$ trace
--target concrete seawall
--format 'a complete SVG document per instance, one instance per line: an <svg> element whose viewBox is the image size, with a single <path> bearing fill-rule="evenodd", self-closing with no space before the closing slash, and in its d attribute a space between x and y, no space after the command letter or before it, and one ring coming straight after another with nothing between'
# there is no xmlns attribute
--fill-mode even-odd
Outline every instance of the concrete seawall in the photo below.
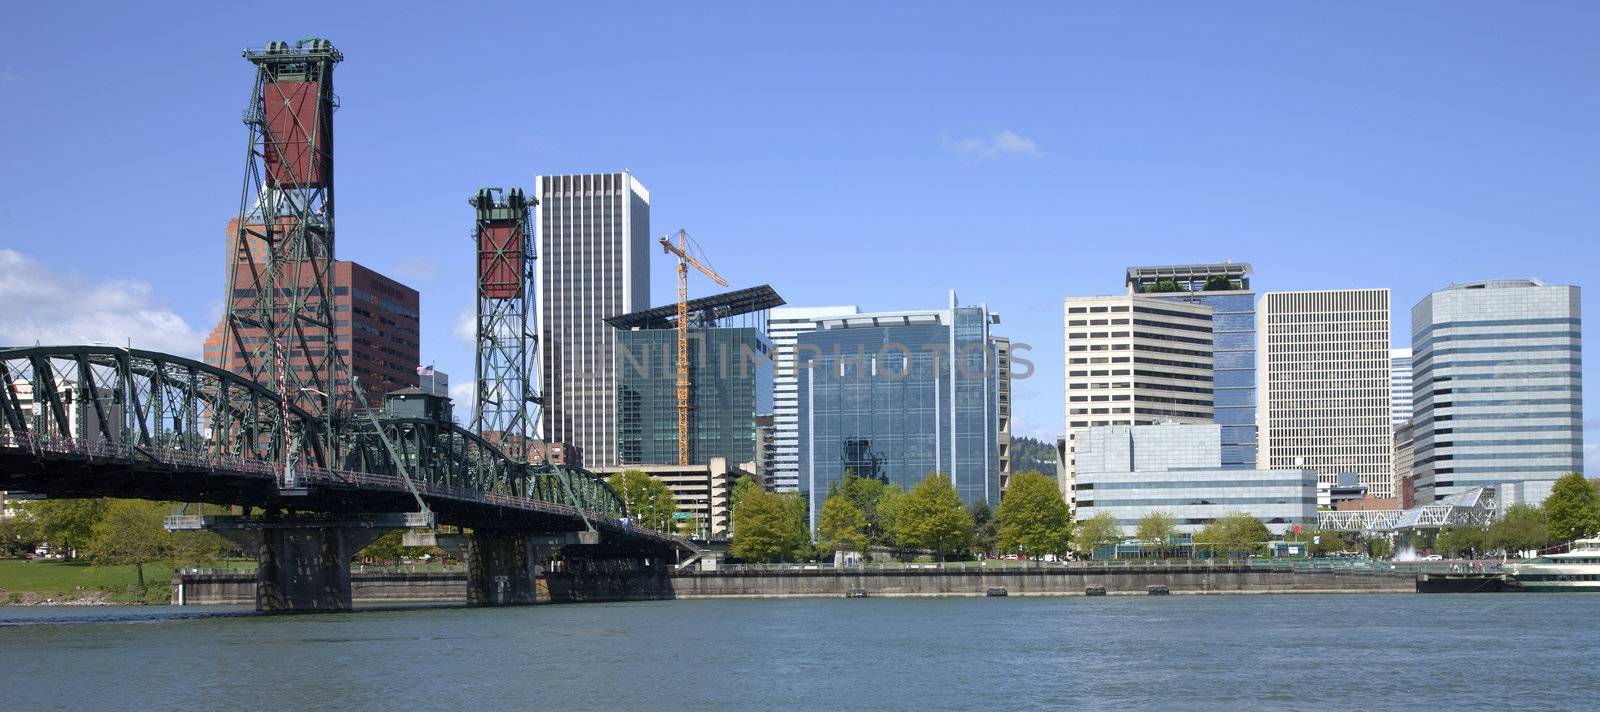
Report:
<svg viewBox="0 0 1600 712"><path fill-rule="evenodd" d="M952 570L818 571L733 571L680 574L673 576L673 594L679 598L819 596L836 597L855 591L874 597L929 596L983 596L991 589L1004 588L1009 596L1052 595L1083 595L1088 586L1102 586L1108 594L1147 594L1149 586L1166 586L1171 594L1403 592L1416 592L1415 577L1383 572L1359 571L1279 571L1220 566L1212 568L1142 566L1129 568L1051 569L1005 571Z"/></svg>
<svg viewBox="0 0 1600 712"><path fill-rule="evenodd" d="M351 576L352 597L355 603L370 605L398 603L465 603L467 595L467 580L464 572L353 572ZM257 574L251 571L230 572L177 572L172 579L172 603L178 605L252 605L256 604Z"/></svg>
<svg viewBox="0 0 1600 712"><path fill-rule="evenodd" d="M556 573L538 580L539 602L564 602L733 597L841 597L856 591L872 597L948 596L983 596L991 589L1002 588L1011 596L1083 595L1088 586L1102 586L1109 595L1146 594L1149 586L1165 586L1173 594L1324 593L1417 592L1414 576L1389 572L1312 570L1267 570L1238 566L1195 567L1130 566L989 571L968 569L848 570L732 570L676 573L668 579L630 580ZM466 603L467 578L465 572L356 572L352 574L353 600L362 606L409 603ZM256 579L254 572L186 572L173 575L172 602L183 605L233 604L248 605L255 603Z"/></svg>

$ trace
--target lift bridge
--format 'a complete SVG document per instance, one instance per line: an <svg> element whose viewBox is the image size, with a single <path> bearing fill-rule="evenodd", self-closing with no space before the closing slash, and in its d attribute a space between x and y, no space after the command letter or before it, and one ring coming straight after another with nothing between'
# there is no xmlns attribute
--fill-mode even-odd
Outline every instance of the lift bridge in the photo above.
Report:
<svg viewBox="0 0 1600 712"><path fill-rule="evenodd" d="M582 469L520 462L444 417L400 417L372 412L336 417L308 413L257 382L201 362L155 352L110 346L0 347L0 489L51 497L116 497L234 505L258 516L177 516L169 519L169 529L211 529L258 552L260 579L257 604L260 610L341 610L350 608L349 556L387 530L451 525L468 528L469 603L534 602L536 568L558 558L602 560L609 575L649 579L683 546L678 538L630 525L622 502L604 481Z"/></svg>
<svg viewBox="0 0 1600 712"><path fill-rule="evenodd" d="M1324 530L1381 533L1419 529L1438 529L1456 526L1487 526L1499 516L1499 500L1497 487L1478 487L1444 497L1436 502L1401 510L1327 511L1319 513L1319 528Z"/></svg>

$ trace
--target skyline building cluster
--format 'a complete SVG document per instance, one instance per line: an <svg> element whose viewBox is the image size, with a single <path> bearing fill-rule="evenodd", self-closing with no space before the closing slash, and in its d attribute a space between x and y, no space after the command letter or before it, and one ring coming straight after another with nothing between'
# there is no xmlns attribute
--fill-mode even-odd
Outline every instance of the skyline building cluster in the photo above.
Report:
<svg viewBox="0 0 1600 712"><path fill-rule="evenodd" d="M1127 267L1121 295L1066 297L1063 302L1063 436L1058 443L1057 481L1068 504L1088 512L1142 502L1178 502L1179 496L1146 496L1203 469L1258 474L1201 479L1218 487L1254 487L1285 473L1282 485L1312 471L1322 506L1357 495L1369 507L1431 502L1476 486L1500 485L1506 502L1541 502L1556 477L1582 468L1580 288L1526 280L1493 280L1449 287L1428 295L1411 310L1412 345L1391 344L1391 294L1385 288L1260 292L1250 263ZM691 467L672 476L684 492L726 493L728 477L750 475L771 489L804 493L814 518L827 491L849 472L909 488L932 472L949 476L964 500L998 502L1010 473L1010 340L989 331L1000 319L984 305L961 305L953 291L942 308L864 313L857 305L790 306L764 285L693 300L690 313ZM650 307L650 192L631 174L619 172L536 177L535 224L540 418L528 446L548 459L607 469L632 466L663 472L676 462L676 305ZM386 392L422 385L430 394L444 388L421 369L417 291L355 263L339 260L334 271L335 341L374 403ZM1131 477L1109 485L1103 455L1110 442L1157 425L1214 426L1216 461L1150 469L1173 481ZM707 501L697 511L718 513L707 531L726 532L726 503ZM221 324L206 342L206 361L223 364ZM1280 512L1263 518L1271 525L1301 522Z"/></svg>
<svg viewBox="0 0 1600 712"><path fill-rule="evenodd" d="M1067 297L1064 302L1066 432L1058 442L1061 488L1080 517L1111 510L1122 525L1152 511L1199 513L1195 507L1227 502L1258 516L1273 529L1306 521L1260 505L1301 505L1306 497L1323 508L1403 509L1483 486L1498 487L1501 505L1542 503L1557 477L1583 469L1580 288L1527 279L1491 280L1451 286L1427 295L1411 310L1411 346L1392 344L1390 291L1383 288L1254 293L1247 263L1128 268L1128 297ZM1215 434L1216 461L1161 464L1162 448L1197 452L1190 442L1202 432L1207 445ZM1315 475L1309 489L1285 500L1283 492L1243 494L1252 486L1289 486L1306 472ZM1207 468L1238 469L1242 456L1253 451L1252 480L1202 476ZM1155 300L1194 307L1186 312L1152 309ZM1183 515L1182 522L1202 525L1205 517ZM1138 449L1142 438L1165 444ZM1163 473L1139 478L1128 473Z"/></svg>

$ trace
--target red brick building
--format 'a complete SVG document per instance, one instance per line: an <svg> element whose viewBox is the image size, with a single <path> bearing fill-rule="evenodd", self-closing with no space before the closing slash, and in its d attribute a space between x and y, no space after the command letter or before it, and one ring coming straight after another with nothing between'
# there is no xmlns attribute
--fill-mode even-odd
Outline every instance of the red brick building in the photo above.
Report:
<svg viewBox="0 0 1600 712"><path fill-rule="evenodd" d="M381 409L383 393L418 385L417 366L420 361L419 292L353 261L335 261L333 278L334 328L337 347L351 371L363 385L368 403ZM204 342L204 359L207 363L242 373L244 354L234 343L235 357L225 365L223 355L223 322L219 323ZM352 403L348 381L339 378L335 393L341 404ZM254 295L235 288L232 298L237 308L253 304ZM289 367L307 371L311 362L297 351L291 351ZM227 228L228 261L233 260L236 219L232 219ZM264 335L260 329L246 328L241 335L247 339L259 339Z"/></svg>

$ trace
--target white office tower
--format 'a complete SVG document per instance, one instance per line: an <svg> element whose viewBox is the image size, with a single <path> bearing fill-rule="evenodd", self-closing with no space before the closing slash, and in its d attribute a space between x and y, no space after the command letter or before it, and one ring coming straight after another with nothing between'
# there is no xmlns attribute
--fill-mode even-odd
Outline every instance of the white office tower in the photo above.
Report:
<svg viewBox="0 0 1600 712"><path fill-rule="evenodd" d="M1259 469L1306 468L1316 470L1322 483L1336 483L1338 474L1354 473L1372 498L1394 498L1393 431L1390 371L1390 297L1387 288L1265 293L1258 313L1261 369L1258 416L1261 441Z"/></svg>
<svg viewBox="0 0 1600 712"><path fill-rule="evenodd" d="M1066 438L1058 484L1069 505L1075 505L1074 433L1085 428L1114 425L1142 425L1168 422L1209 423L1214 420L1212 306L1140 296L1071 297L1064 301L1065 401Z"/></svg>
<svg viewBox="0 0 1600 712"><path fill-rule="evenodd" d="M771 309L768 315L768 331L774 353L773 437L772 467L770 477L775 490L785 492L798 491L799 471L799 436L795 345L798 334L816 330L818 320L855 315L860 312L856 306L825 306L821 307L780 307Z"/></svg>
<svg viewBox="0 0 1600 712"><path fill-rule="evenodd" d="M580 449L583 463L594 466L617 465L615 349L615 330L603 319L648 309L650 293L649 192L629 173L538 176L537 230L539 281L537 312L541 355L544 437L548 443L563 443Z"/></svg>

